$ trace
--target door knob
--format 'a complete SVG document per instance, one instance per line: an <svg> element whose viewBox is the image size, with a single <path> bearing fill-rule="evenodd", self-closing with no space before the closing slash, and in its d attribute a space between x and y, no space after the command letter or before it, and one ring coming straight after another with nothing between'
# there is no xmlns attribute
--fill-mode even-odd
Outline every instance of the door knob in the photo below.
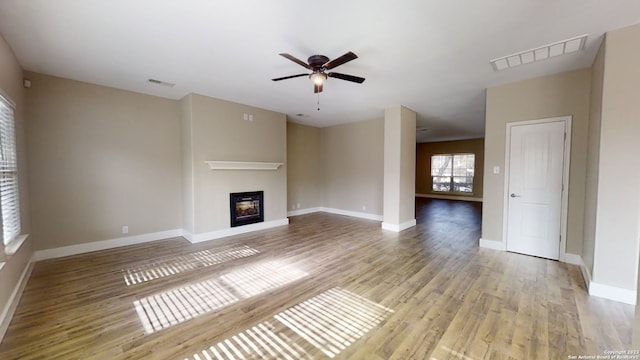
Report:
<svg viewBox="0 0 640 360"><path fill-rule="evenodd" d="M511 193L510 196L510 197L514 198L519 197L521 196L514 193Z"/></svg>

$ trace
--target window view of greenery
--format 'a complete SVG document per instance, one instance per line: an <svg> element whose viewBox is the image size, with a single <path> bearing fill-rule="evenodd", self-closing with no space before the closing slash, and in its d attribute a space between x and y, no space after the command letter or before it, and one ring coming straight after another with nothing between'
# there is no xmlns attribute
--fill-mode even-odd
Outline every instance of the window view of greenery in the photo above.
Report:
<svg viewBox="0 0 640 360"><path fill-rule="evenodd" d="M433 155L431 159L431 165L432 187L433 191L444 192L473 193L473 182L475 159L475 154L448 154L446 155Z"/></svg>

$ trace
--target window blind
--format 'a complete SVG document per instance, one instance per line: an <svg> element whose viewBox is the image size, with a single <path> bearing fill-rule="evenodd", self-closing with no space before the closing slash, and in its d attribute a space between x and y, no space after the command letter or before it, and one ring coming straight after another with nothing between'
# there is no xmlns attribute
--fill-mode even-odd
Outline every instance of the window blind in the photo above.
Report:
<svg viewBox="0 0 640 360"><path fill-rule="evenodd" d="M3 240L4 244L8 244L20 234L20 214L18 192L18 178L17 165L16 142L14 111L13 107L7 100L0 96L0 200Z"/></svg>

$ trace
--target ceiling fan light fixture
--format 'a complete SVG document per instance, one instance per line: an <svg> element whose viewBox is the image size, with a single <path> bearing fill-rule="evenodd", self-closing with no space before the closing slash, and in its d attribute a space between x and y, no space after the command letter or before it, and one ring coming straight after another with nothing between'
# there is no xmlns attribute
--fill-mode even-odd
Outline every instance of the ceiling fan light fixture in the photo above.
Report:
<svg viewBox="0 0 640 360"><path fill-rule="evenodd" d="M327 76L325 73L319 72L313 72L309 77L314 84L317 85L322 85L327 78Z"/></svg>
<svg viewBox="0 0 640 360"><path fill-rule="evenodd" d="M325 70L330 70L345 63L358 58L353 52L350 51L345 54L335 59L331 60L327 57L323 55L313 55L308 58L308 63L305 62L287 53L280 53L279 55L307 69L312 71L312 74L305 73L281 77L272 79L272 81L279 81L299 77L308 76L314 85L314 93L319 93L323 91L323 83L330 77L361 84L366 78L341 73L333 72L326 73Z"/></svg>

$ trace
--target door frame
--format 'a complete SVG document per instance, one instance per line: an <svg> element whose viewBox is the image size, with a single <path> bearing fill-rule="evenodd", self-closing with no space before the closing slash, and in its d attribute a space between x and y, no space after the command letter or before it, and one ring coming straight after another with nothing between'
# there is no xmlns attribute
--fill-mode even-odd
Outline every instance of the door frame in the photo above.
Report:
<svg viewBox="0 0 640 360"><path fill-rule="evenodd" d="M510 122L506 123L504 176L503 205L502 240L503 250L507 251L507 231L509 203L510 158L511 140L511 128L515 126L531 125L555 122L564 122L566 138L564 144L564 155L562 184L561 207L559 257L559 262L566 262L566 248L568 209L569 179L571 143L572 136L571 132L572 126L572 115L565 116Z"/></svg>

